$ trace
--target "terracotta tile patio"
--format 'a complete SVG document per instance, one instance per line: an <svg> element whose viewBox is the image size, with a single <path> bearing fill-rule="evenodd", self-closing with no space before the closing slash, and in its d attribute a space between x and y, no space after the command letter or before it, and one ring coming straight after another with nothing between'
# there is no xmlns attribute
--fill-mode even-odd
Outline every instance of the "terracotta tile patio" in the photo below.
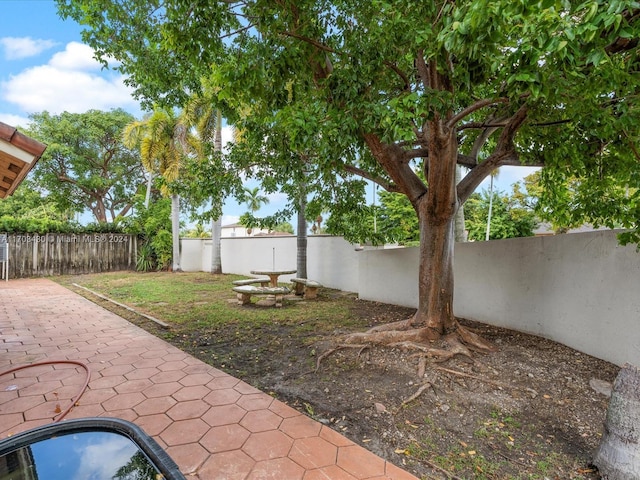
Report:
<svg viewBox="0 0 640 480"><path fill-rule="evenodd" d="M188 479L212 479L347 480L384 479L409 480L415 477L371 453L334 431L247 384L190 356L130 323L51 281L43 279L0 281L0 373L18 366L50 361L71 360L85 363L91 371L88 388L65 418L100 416L118 417L136 423L165 449ZM58 363L38 366L0 376L0 439L51 422L67 407L86 381L86 371L79 364Z"/></svg>

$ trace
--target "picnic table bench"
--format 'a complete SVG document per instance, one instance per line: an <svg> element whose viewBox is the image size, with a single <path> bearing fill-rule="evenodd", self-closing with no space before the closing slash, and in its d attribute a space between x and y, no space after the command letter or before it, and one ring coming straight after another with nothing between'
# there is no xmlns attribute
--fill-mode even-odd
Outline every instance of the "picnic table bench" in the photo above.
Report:
<svg viewBox="0 0 640 480"><path fill-rule="evenodd" d="M322 287L320 283L316 281L302 278L293 278L290 280L294 285L294 290L296 295L303 295L305 299L312 299L317 297L318 289Z"/></svg>
<svg viewBox="0 0 640 480"><path fill-rule="evenodd" d="M256 284L260 284L260 286L264 287L268 286L270 282L270 278L250 278L248 279L236 280L231 283L236 286L243 286Z"/></svg>
<svg viewBox="0 0 640 480"><path fill-rule="evenodd" d="M249 303L252 295L260 296L273 296L275 299L275 306L281 308L283 296L291 292L288 287L276 287L264 286L258 287L251 285L241 285L233 287L233 291L237 292L238 303L241 305L245 305Z"/></svg>

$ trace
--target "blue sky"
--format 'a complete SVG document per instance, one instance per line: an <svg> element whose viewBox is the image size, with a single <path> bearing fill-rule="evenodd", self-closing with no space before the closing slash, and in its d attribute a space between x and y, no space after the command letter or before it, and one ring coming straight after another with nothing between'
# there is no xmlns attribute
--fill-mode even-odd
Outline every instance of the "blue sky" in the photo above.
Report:
<svg viewBox="0 0 640 480"><path fill-rule="evenodd" d="M26 125L30 114L45 111L56 115L64 111L79 113L92 109L107 110L122 107L140 119L143 113L118 72L105 70L94 60L91 48L81 43L81 27L71 20L62 20L58 15L54 0L0 0L1 9L0 24L0 121L18 127ZM529 168L515 167L503 167L496 181L496 188L506 192L511 191L511 185L533 171ZM223 225L234 223L247 208L230 199L223 209ZM258 216L271 214L287 202L281 194L270 195L270 203L258 212ZM230 139L230 132L226 128L222 138ZM488 188L488 179L478 189ZM374 197L371 192L368 196L370 203Z"/></svg>
<svg viewBox="0 0 640 480"><path fill-rule="evenodd" d="M28 124L30 114L46 111L56 115L63 112L82 113L91 109L108 110L121 107L140 119L143 114L137 101L132 97L130 89L124 85L122 75L115 71L104 70L94 58L92 49L82 43L80 26L71 20L63 20L58 16L55 2L51 0L0 0L0 109L0 121L19 128ZM234 223L248 208L229 199L223 210L223 225ZM282 195L271 195L269 205L260 210L259 215L269 214L284 205L285 200ZM223 131L223 140L232 138L229 129Z"/></svg>

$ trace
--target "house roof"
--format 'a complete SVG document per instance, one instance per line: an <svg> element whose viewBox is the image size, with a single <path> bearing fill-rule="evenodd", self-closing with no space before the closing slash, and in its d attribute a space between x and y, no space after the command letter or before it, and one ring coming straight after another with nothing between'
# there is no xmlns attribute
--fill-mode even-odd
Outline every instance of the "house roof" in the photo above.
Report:
<svg viewBox="0 0 640 480"><path fill-rule="evenodd" d="M28 173L35 165L47 147L47 146L21 133L15 128L4 123L0 122L0 198L4 198L12 194Z"/></svg>

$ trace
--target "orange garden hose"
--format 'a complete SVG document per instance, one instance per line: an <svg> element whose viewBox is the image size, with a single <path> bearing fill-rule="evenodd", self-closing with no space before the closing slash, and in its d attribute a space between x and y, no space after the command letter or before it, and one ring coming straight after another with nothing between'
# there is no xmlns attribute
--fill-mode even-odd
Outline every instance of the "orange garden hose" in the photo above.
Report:
<svg viewBox="0 0 640 480"><path fill-rule="evenodd" d="M38 366L61 364L70 364L82 367L86 373L86 377L85 382L80 391L76 396L71 399L72 400L69 406L63 411L54 417L53 421L58 422L64 418L71 410L87 388L90 380L90 371L88 366L84 363L73 360L53 360L49 361L44 361L16 367L0 373L0 377L4 375L10 374L21 370Z"/></svg>

